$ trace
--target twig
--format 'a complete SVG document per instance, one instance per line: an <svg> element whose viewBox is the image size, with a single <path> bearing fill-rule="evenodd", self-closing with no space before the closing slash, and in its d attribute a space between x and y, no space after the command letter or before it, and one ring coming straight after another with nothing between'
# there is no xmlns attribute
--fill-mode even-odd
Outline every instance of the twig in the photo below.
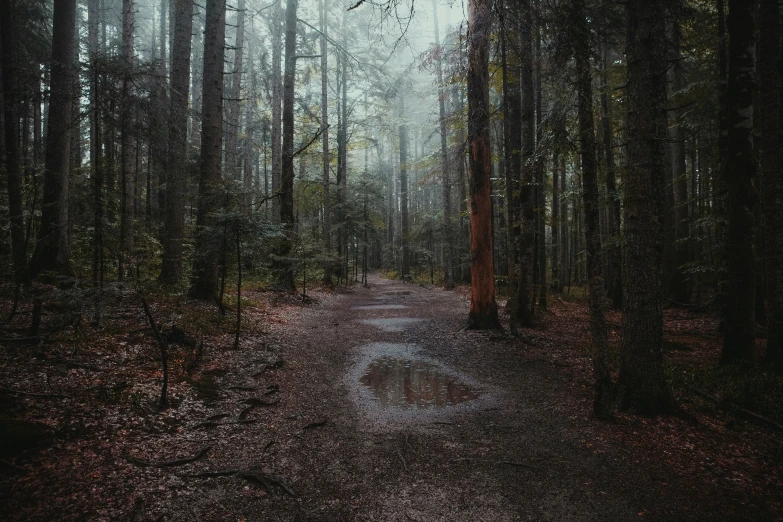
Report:
<svg viewBox="0 0 783 522"><path fill-rule="evenodd" d="M178 477L189 478L208 478L230 476L238 476L246 480L259 484L271 495L276 495L275 486L280 487L283 491L291 496L295 496L295 493L291 486L279 477L264 474L258 470L244 470L232 469L230 470L225 470L207 471L194 474L177 474Z"/></svg>
<svg viewBox="0 0 783 522"><path fill-rule="evenodd" d="M129 456L125 457L127 461L135 465L143 467L153 467L160 468L180 466L203 458L211 448L208 446L198 451L194 456L162 462L156 462L148 461Z"/></svg>
<svg viewBox="0 0 783 522"><path fill-rule="evenodd" d="M328 419L324 419L322 420L310 423L302 427L303 430L306 430L321 427L326 426L328 422Z"/></svg>

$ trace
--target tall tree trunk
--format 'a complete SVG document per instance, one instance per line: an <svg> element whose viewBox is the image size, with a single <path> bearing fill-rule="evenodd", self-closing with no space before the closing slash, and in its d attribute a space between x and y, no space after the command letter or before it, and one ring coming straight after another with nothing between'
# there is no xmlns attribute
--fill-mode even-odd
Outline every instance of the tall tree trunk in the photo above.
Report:
<svg viewBox="0 0 783 522"><path fill-rule="evenodd" d="M765 240L765 273L767 284L768 323L767 344L767 360L774 363L778 371L783 371L783 265L780 261L783 257L783 177L781 173L781 114L781 67L783 63L780 44L781 29L780 24L780 10L777 0L760 0L759 15L759 28L760 34L757 64L759 68L761 116L760 168Z"/></svg>
<svg viewBox="0 0 783 522"><path fill-rule="evenodd" d="M610 89L608 75L608 69L610 50L605 36L602 45L601 101L601 126L606 167L606 187L608 203L608 214L607 218L609 241L607 251L609 270L608 295L612 301L612 306L618 309L622 307L622 277L620 240L620 196L617 189L615 172L613 138L609 100Z"/></svg>
<svg viewBox="0 0 783 522"><path fill-rule="evenodd" d="M282 115L281 111L283 88L281 75L282 53L282 2L276 2L273 12L271 23L272 61L272 106L271 113L272 117L271 132L272 166L272 194L279 194L281 181L282 163L281 135L282 131ZM275 220L280 216L280 196L272 199L272 214Z"/></svg>
<svg viewBox="0 0 783 522"><path fill-rule="evenodd" d="M227 175L228 179L243 179L239 161L239 142L238 138L240 129L240 102L243 60L245 7L245 0L239 0L237 9L235 42L234 47L234 58L231 91L228 98L227 127L225 152Z"/></svg>
<svg viewBox="0 0 783 522"><path fill-rule="evenodd" d="M489 103L488 42L491 27L490 0L468 0L468 17L471 30L468 41L468 65L467 74L468 96L468 139L470 155L469 170L470 183L471 243L471 300L468 327L474 329L493 329L500 328L495 297L491 195L491 152L489 139L490 107Z"/></svg>
<svg viewBox="0 0 783 522"><path fill-rule="evenodd" d="M194 158L200 158L200 128L202 116L201 111L203 103L203 65L204 61L203 26L202 20L203 16L202 8L198 5L194 5L192 54L191 99L190 125L188 142L191 149L191 153Z"/></svg>
<svg viewBox="0 0 783 522"><path fill-rule="evenodd" d="M518 295L516 310L520 325L527 327L532 326L533 316L532 303L534 292L533 280L534 268L535 226L534 192L535 110L533 82L532 35L532 21L530 0L520 0L519 7L521 14L520 36L521 34L520 55L522 80L521 85L522 101L521 112L522 148L522 160L520 186L521 211L520 216L520 271Z"/></svg>
<svg viewBox="0 0 783 522"><path fill-rule="evenodd" d="M25 229L22 202L22 173L20 161L20 147L19 114L21 84L17 72L20 66L16 43L19 37L16 13L11 0L0 0L0 33L2 33L2 62L3 114L5 157L5 167L7 179L8 207L11 237L12 256L16 283L26 285L30 283L25 248ZM28 131L25 125L24 132Z"/></svg>
<svg viewBox="0 0 783 522"><path fill-rule="evenodd" d="M408 188L408 129L405 123L404 94L398 91L399 103L399 107L401 123L398 129L399 141L399 152L400 170L399 174L400 184L400 204L401 220L402 268L401 275L404 279L410 275L409 229Z"/></svg>
<svg viewBox="0 0 783 522"><path fill-rule="evenodd" d="M727 24L729 39L728 62L728 80L726 96L728 123L727 147L722 176L728 189L728 232L726 253L728 270L725 332L721 363L725 364L744 359L752 360L754 356L755 263L754 242L754 209L756 198L753 182L756 169L753 146L753 90L755 39L753 3L740 0L730 0Z"/></svg>
<svg viewBox="0 0 783 522"><path fill-rule="evenodd" d="M542 96L541 19L541 13L539 0L535 0L535 93L536 133L536 145L538 152L535 164L536 200L536 245L537 257L536 261L537 269L537 293L539 307L543 309L547 308L546 257L546 237L545 232L546 210L545 198L546 180L546 169L543 151Z"/></svg>
<svg viewBox="0 0 783 522"><path fill-rule="evenodd" d="M250 71L250 86L248 100L246 101L245 116L245 130L244 137L242 141L242 173L244 202L246 207L251 211L255 210L254 201L254 195L257 194L254 173L254 159L253 144L256 127L256 122L254 116L254 112L257 95L257 76L255 71L252 66L253 48L249 41L248 48L248 67ZM251 23L251 32L253 28Z"/></svg>
<svg viewBox="0 0 783 522"><path fill-rule="evenodd" d="M328 17L327 4L326 0L320 0L320 30L321 74L321 121L322 143L323 201L324 210L323 225L323 232L325 243L326 256L329 257L332 249L330 183L329 127L328 94L328 65L327 42L326 38ZM328 286L332 286L332 271L331 262L327 259L324 268L323 283Z"/></svg>
<svg viewBox="0 0 783 522"><path fill-rule="evenodd" d="M590 31L585 13L584 0L573 0L572 5L570 27L574 32L571 38L574 49L578 103L579 137L582 174L589 298L590 322L590 331L595 389L594 402L594 411L597 417L604 418L611 414L612 404L612 382L607 363L608 344L607 339L607 329L603 301L604 283L601 259L602 252L599 225L599 208L598 169L592 105L593 99L590 60Z"/></svg>
<svg viewBox="0 0 783 522"><path fill-rule="evenodd" d="M517 335L517 317L515 312L517 284L516 280L517 238L517 214L514 203L518 189L519 169L519 145L515 148L512 134L517 136L521 139L518 126L512 125L512 121L511 113L514 106L519 110L519 81L518 66L515 72L510 70L507 42L510 36L507 28L508 20L506 14L509 2L500 7L501 18L500 23L501 35L500 39L501 59L501 67L503 86L503 130L504 142L503 149L506 207L506 228L507 280L508 297L507 306L509 314L509 327L512 335ZM512 167L516 159L516 168Z"/></svg>
<svg viewBox="0 0 783 522"><path fill-rule="evenodd" d="M688 198L685 145L685 134L682 122L682 109L675 108L669 112L669 119L671 146L670 152L671 158L674 229L674 262L669 295L676 303L690 303L690 282L685 272L685 265L689 262L690 240L688 213ZM678 20L679 6L675 6L669 17L669 59L671 64L668 70L670 92L673 98L683 87L683 70L680 52L680 28Z"/></svg>
<svg viewBox="0 0 783 522"><path fill-rule="evenodd" d="M120 123L121 141L121 202L120 225L120 249L118 263L118 279L122 280L126 275L126 269L130 273L133 260L134 241L135 199L135 158L136 152L133 135L134 120L131 108L132 104L131 99L134 93L133 84L135 14L135 0L123 0L122 7L122 47L121 52L123 68L122 91Z"/></svg>
<svg viewBox="0 0 783 522"><path fill-rule="evenodd" d="M30 274L34 277L43 271L48 270L63 274L71 274L68 227L69 161L72 106L74 101L73 82L73 58L75 39L76 0L62 0L54 3L52 37L52 60L50 78L49 110L46 120L46 147L42 212L37 241L30 265Z"/></svg>
<svg viewBox="0 0 783 522"><path fill-rule="evenodd" d="M561 291L567 281L570 281L569 254L568 204L566 176L567 178L567 163L565 154L562 159L562 168L560 182L560 194L561 198L560 217L560 235L562 243L561 251L560 272L560 287Z"/></svg>
<svg viewBox="0 0 783 522"><path fill-rule="evenodd" d="M298 6L298 0L287 0L285 34L285 68L283 88L283 111L282 118L283 130L282 169L280 207L280 222L285 228L286 238L279 253L282 258L290 254L294 231L293 189L294 183L294 97L296 62L296 14ZM284 259L280 266L280 272L278 278L279 285L286 290L294 290L293 262Z"/></svg>
<svg viewBox="0 0 783 522"><path fill-rule="evenodd" d="M624 206L623 289L624 293L622 327L620 382L624 389L625 406L651 415L672 408L673 399L664 377L662 344L663 338L662 286L661 278L663 263L664 182L666 175L666 146L667 128L666 105L666 80L667 54L665 38L665 8L668 0L630 0L627 4L627 102L626 123L628 166L624 181Z"/></svg>
<svg viewBox="0 0 783 522"><path fill-rule="evenodd" d="M169 151L165 216L166 221L162 272L161 279L168 284L180 284L183 276L183 244L185 224L185 193L187 176L186 165L187 143L188 99L190 80L190 65L194 0L171 0L175 2L174 25L174 39L172 49L170 111L169 112Z"/></svg>
<svg viewBox="0 0 783 522"><path fill-rule="evenodd" d="M99 68L101 53L99 47L99 0L89 0L88 7L88 41L90 65L90 159L93 179L94 223L92 280L96 284L102 281L103 277L103 160L101 137L101 106L99 98L100 90L99 86L100 72Z"/></svg>
<svg viewBox="0 0 783 522"><path fill-rule="evenodd" d="M215 232L215 213L219 211L223 200L221 185L222 178L221 169L223 134L223 81L225 46L225 22L226 0L208 0L206 6L205 38L203 76L203 96L201 142L201 160L199 181L196 244L190 292L192 297L203 299L215 299L218 291L218 265L220 242L212 236Z"/></svg>
<svg viewBox="0 0 783 522"><path fill-rule="evenodd" d="M449 172L451 167L448 162L447 135L445 100L445 94L443 84L443 69L441 57L439 30L437 11L437 1L433 0L432 4L434 16L433 21L434 25L435 45L438 50L436 65L438 88L439 112L439 121L441 148L441 166L443 206L443 242L445 249L445 284L447 289L454 288L454 275L453 230L451 202L451 183Z"/></svg>
<svg viewBox="0 0 783 522"><path fill-rule="evenodd" d="M552 170L553 175L552 188L552 207L551 228L552 234L551 257L551 275L553 292L561 292L561 286L559 270L560 256L559 258L560 238L560 189L559 185L560 181L560 160L561 152L557 144L553 155Z"/></svg>

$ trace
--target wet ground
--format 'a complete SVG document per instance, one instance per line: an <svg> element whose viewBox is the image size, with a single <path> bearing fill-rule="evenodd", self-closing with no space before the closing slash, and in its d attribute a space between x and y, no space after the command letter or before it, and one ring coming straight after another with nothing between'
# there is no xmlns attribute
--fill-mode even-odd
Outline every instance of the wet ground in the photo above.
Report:
<svg viewBox="0 0 783 522"><path fill-rule="evenodd" d="M279 420L275 442L263 459L270 472L293 479L298 498L252 498L240 505L241 496L218 495L230 516L252 520L380 520L419 521L488 520L711 520L727 518L718 501L710 497L710 485L677 480L659 466L646 466L643 459L602 439L597 423L590 418L588 404L579 413L565 404L571 382L553 366L524 357L523 346L497 335L461 331L467 316L468 301L451 292L371 278L369 290L363 288L302 311L297 330L280 326L287 366L275 377L288 392L281 404L285 411L269 413ZM215 507L215 498L190 505L192 515ZM297 432L296 425L315 420L321 421L318 429ZM753 520L758 516L738 514L730 519ZM249 444L265 447L266 441Z"/></svg>

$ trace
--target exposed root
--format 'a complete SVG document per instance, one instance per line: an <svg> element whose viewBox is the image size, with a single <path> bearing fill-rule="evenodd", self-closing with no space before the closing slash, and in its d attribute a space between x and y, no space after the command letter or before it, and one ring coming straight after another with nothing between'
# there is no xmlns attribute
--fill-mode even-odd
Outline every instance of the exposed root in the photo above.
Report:
<svg viewBox="0 0 783 522"><path fill-rule="evenodd" d="M163 468L180 466L203 458L209 451L212 447L205 447L198 451L194 456L178 459L168 461L158 462L149 461L129 456L124 457L127 461L135 465L143 467L150 467Z"/></svg>

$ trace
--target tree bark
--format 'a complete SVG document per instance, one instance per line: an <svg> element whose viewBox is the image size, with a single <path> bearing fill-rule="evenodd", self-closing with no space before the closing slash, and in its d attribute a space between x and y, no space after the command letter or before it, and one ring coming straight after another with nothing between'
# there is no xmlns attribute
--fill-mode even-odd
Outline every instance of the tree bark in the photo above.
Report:
<svg viewBox="0 0 783 522"><path fill-rule="evenodd" d="M598 418L605 418L609 416L613 407L613 386L607 362L608 345L607 338L607 330L603 300L604 282L601 258L602 252L599 225L599 209L598 168L592 104L593 99L590 60L590 31L585 13L584 0L573 0L572 5L570 28L574 32L571 38L574 48L578 104L578 120L582 174L589 298L590 322L590 333L592 353L594 385L594 412Z"/></svg>
<svg viewBox="0 0 783 522"><path fill-rule="evenodd" d="M52 271L67 275L71 274L68 227L69 161L72 106L74 101L73 82L73 56L75 41L76 0L62 0L54 3L53 18L52 60L50 78L49 110L46 120L46 147L42 212L37 241L30 265L30 275L34 277L43 271Z"/></svg>
<svg viewBox="0 0 783 522"><path fill-rule="evenodd" d="M630 0L627 4L627 102L626 123L628 168L624 181L624 204L623 289L624 293L622 327L620 383L624 391L624 406L648 414L657 414L673 407L673 399L664 377L662 344L663 340L662 277L663 259L664 187L667 165L666 147L667 129L666 104L666 80L667 54L665 38L665 10L668 0Z"/></svg>
<svg viewBox="0 0 783 522"><path fill-rule="evenodd" d="M755 35L753 3L740 0L730 0L727 26L729 39L728 60L728 79L726 96L728 123L727 147L722 176L728 190L728 229L726 254L728 271L725 327L723 348L721 359L722 364L732 363L742 359L750 360L754 359L754 310L755 288L754 211L756 196L753 184L756 168L753 146L753 96Z"/></svg>
<svg viewBox="0 0 783 522"><path fill-rule="evenodd" d="M671 146L670 152L671 156L674 233L673 253L674 257L672 277L670 283L669 295L676 303L685 304L690 303L690 281L685 273L686 265L689 261L690 243L686 163L685 136L680 107L669 111L669 123ZM673 98L683 87L683 70L680 52L680 28L677 19L679 9L674 8L669 16L670 66L668 70L670 93Z"/></svg>
<svg viewBox="0 0 783 522"><path fill-rule="evenodd" d="M496 329L500 326L495 298L490 171L491 167L491 152L489 138L490 108L489 102L488 41L491 30L490 0L469 0L468 7L469 26L467 83L468 87L468 139L470 156L469 160L471 233L471 302L468 323L470 329Z"/></svg>
<svg viewBox="0 0 783 522"><path fill-rule="evenodd" d="M521 70L521 92L522 98L520 126L522 130L520 196L520 231L520 272L516 311L520 326L528 327L532 325L533 317L532 302L534 294L533 282L535 234L534 184L535 120L535 108L533 82L532 35L532 20L530 0L521 0L518 5L521 12L520 34L521 38L520 50Z"/></svg>
<svg viewBox="0 0 783 522"><path fill-rule="evenodd" d="M225 165L229 179L242 179L242 172L240 168L239 155L240 109L241 84L242 78L244 37L245 0L239 0L237 9L235 42L234 47L234 59L231 89L228 99L226 128Z"/></svg>
<svg viewBox="0 0 783 522"><path fill-rule="evenodd" d="M22 201L22 173L20 161L20 150L19 113L21 84L17 73L20 66L16 43L19 37L16 13L11 0L1 0L0 5L0 32L2 36L2 59L3 115L5 154L5 166L7 181L8 207L11 237L12 256L16 283L26 285L30 283L25 248L25 228Z"/></svg>
<svg viewBox="0 0 783 522"><path fill-rule="evenodd" d="M103 166L101 118L101 106L99 98L100 91L99 86L100 72L99 67L101 54L99 46L99 0L89 0L88 7L88 40L90 67L90 159L93 179L94 221L92 278L95 285L103 281L103 266L104 262L103 247Z"/></svg>
<svg viewBox="0 0 783 522"><path fill-rule="evenodd" d="M190 65L194 0L171 0L175 2L174 35L172 53L169 122L169 151L165 216L166 221L163 260L161 279L168 284L180 284L183 276L183 243L185 227L185 193L187 177L186 164L187 141L188 101L190 78Z"/></svg>
<svg viewBox="0 0 783 522"><path fill-rule="evenodd" d="M286 237L279 253L281 257L289 256L293 239L294 229L293 191L294 183L294 97L296 62L296 14L298 6L298 0L287 0L286 11L285 40L285 68L283 88L283 108L282 121L283 127L282 168L280 207L280 222L285 228ZM293 261L283 260L280 264L280 272L278 278L279 285L286 290L294 290Z"/></svg>
<svg viewBox="0 0 783 522"><path fill-rule="evenodd" d="M437 1L433 0L432 4L434 16L434 22L435 45L437 54L436 67L438 87L439 115L439 124L441 148L441 167L443 207L443 242L445 249L445 287L451 290L454 286L454 268L452 207L451 198L451 183L449 172L451 167L448 161L447 134L445 102L445 94L443 84L443 69L441 56L443 52L440 46L439 29L437 11Z"/></svg>
<svg viewBox="0 0 783 522"><path fill-rule="evenodd" d="M612 306L617 309L622 308L622 282L620 225L621 221L620 198L616 182L614 152L609 97L610 89L608 75L608 67L610 51L606 39L604 39L602 53L601 96L601 126L606 165L606 186L608 205L607 227L609 236L607 252L609 269L608 295L612 301Z"/></svg>
<svg viewBox="0 0 783 522"><path fill-rule="evenodd" d="M135 163L136 149L133 136L134 120L131 109L133 92L134 42L135 20L135 0L123 0L122 7L122 47L121 51L123 71L120 123L121 141L121 164L120 168L121 182L120 244L118 264L118 280L125 279L127 269L129 276L132 272L130 267L133 263L135 210L135 178L136 174Z"/></svg>
<svg viewBox="0 0 783 522"><path fill-rule="evenodd" d="M208 0L206 6L205 38L203 76L203 96L201 142L201 159L199 180L197 226L194 263L190 291L191 297L207 300L216 298L218 289L218 265L220 242L213 237L215 218L214 214L220 210L223 198L221 186L222 178L221 169L223 134L223 78L225 47L225 22L226 0Z"/></svg>
<svg viewBox="0 0 783 522"><path fill-rule="evenodd" d="M326 0L320 0L319 10L320 20L321 84L321 117L322 151L323 193L323 205L324 209L323 230L326 254L327 258L331 255L332 246L331 229L330 171L328 93L328 66L327 41L326 37L328 17L327 4ZM332 286L331 263L328 259L324 266L323 283L328 286Z"/></svg>
<svg viewBox="0 0 783 522"><path fill-rule="evenodd" d="M271 22L272 60L272 105L271 112L272 116L271 135L272 163L272 193L277 194L281 191L282 153L281 143L282 123L282 114L281 110L283 91L281 74L282 56L282 2L276 2ZM275 196L272 200L272 214L275 220L280 216L280 198Z"/></svg>
<svg viewBox="0 0 783 522"><path fill-rule="evenodd" d="M780 172L781 166L781 112L781 68L783 64L780 43L781 30L780 23L780 10L777 0L761 0L759 8L759 26L760 36L757 62L759 69L760 84L761 124L762 129L759 158L761 179L765 242L765 273L767 284L768 327L766 359L775 364L776 371L783 371L783 265L780 261L783 257L783 177Z"/></svg>
<svg viewBox="0 0 783 522"><path fill-rule="evenodd" d="M405 279L410 273L409 229L408 194L408 173L407 169L408 155L408 129L405 123L404 94L398 91L400 116L401 122L398 129L399 141L399 152L400 170L399 174L400 184L401 239L402 253L401 263L402 267L401 276Z"/></svg>

